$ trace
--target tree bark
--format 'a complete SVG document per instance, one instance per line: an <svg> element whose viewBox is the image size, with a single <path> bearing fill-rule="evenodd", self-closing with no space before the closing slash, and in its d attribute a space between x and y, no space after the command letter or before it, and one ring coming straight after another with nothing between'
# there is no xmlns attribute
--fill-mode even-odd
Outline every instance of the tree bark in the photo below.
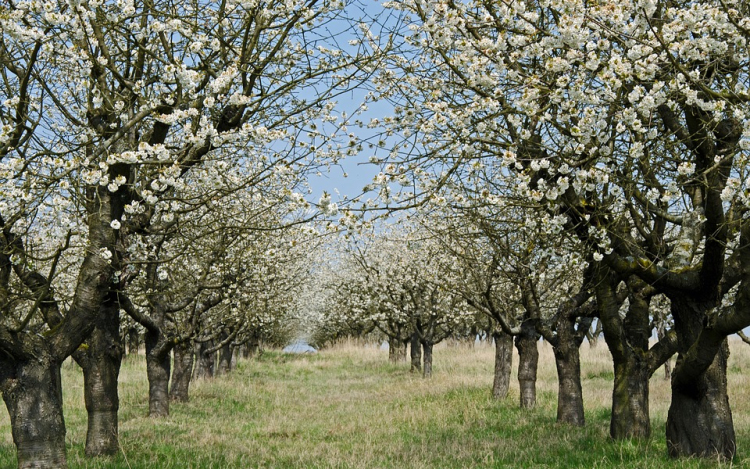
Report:
<svg viewBox="0 0 750 469"><path fill-rule="evenodd" d="M587 338L589 342L590 348L596 348L598 344L598 340L602 332L603 328L601 320L597 320L596 325L591 328L587 334Z"/></svg>
<svg viewBox="0 0 750 469"><path fill-rule="evenodd" d="M398 363L406 361L406 346L407 342L397 339L390 338L389 343L389 359L391 363Z"/></svg>
<svg viewBox="0 0 750 469"><path fill-rule="evenodd" d="M189 400L189 387L192 376L194 359L193 356L193 345L191 341L185 341L176 345L173 351L174 359L170 390L170 398L175 401L186 402Z"/></svg>
<svg viewBox="0 0 750 469"><path fill-rule="evenodd" d="M580 426L585 425L582 389L580 374L580 356L579 352L580 342L576 335L575 324L576 318L561 316L557 322L557 340L553 347L558 377L558 397L557 422Z"/></svg>
<svg viewBox="0 0 750 469"><path fill-rule="evenodd" d="M230 342L228 342L223 345L219 351L219 359L217 369L217 375L221 375L228 374L231 370L231 366L233 354L233 349ZM220 340L224 341L229 336L222 334Z"/></svg>
<svg viewBox="0 0 750 469"><path fill-rule="evenodd" d="M35 357L26 361L5 361L0 365L1 389L3 398L10 417L12 434L17 451L18 469L37 468L54 469L67 468L65 441L65 427L62 408L62 393L60 371L60 363L56 361L43 349L39 349Z"/></svg>
<svg viewBox="0 0 750 469"><path fill-rule="evenodd" d="M671 457L696 457L717 458L731 460L736 453L736 442L732 416L727 393L727 362L729 354L728 342L725 336L718 344L715 351L696 345L703 328L707 307L699 302L685 295L670 297L678 340L678 355L672 376L672 399L668 414L666 432L668 450ZM710 363L707 367L700 366L701 363Z"/></svg>
<svg viewBox="0 0 750 469"><path fill-rule="evenodd" d="M88 418L88 424L85 453L89 457L115 454L119 451L118 434L118 413L119 407L118 380L123 354L123 346L119 328L119 306L115 299L109 297L102 306L102 313L97 317L95 327L85 346L74 353L73 357L83 370L84 380L84 397Z"/></svg>
<svg viewBox="0 0 750 469"><path fill-rule="evenodd" d="M410 349L411 359L411 372L419 372L422 370L421 366L422 356L421 345L418 334L415 330L411 337Z"/></svg>
<svg viewBox="0 0 750 469"><path fill-rule="evenodd" d="M433 348L433 344L426 342L422 342L423 354L423 378L432 378L432 370Z"/></svg>
<svg viewBox="0 0 750 469"><path fill-rule="evenodd" d="M128 336L128 355L138 355L140 344L140 335L137 328L133 326L128 329L127 338Z"/></svg>
<svg viewBox="0 0 750 469"><path fill-rule="evenodd" d="M162 339L160 334L152 331L147 331L145 335L147 375L149 384L149 417L163 417L169 415L169 395L168 390L170 374L170 348L163 346L160 339Z"/></svg>
<svg viewBox="0 0 750 469"><path fill-rule="evenodd" d="M647 363L635 356L631 356L626 360L615 364L615 374L613 394L612 411L610 426L610 435L613 439L646 438L650 436L649 392L649 383L650 371Z"/></svg>
<svg viewBox="0 0 750 469"><path fill-rule="evenodd" d="M209 353L208 351L211 347L211 341L204 343L196 342L195 347L195 359L196 361L193 373L193 379L199 379L212 378L214 374L214 353Z"/></svg>
<svg viewBox="0 0 750 469"><path fill-rule="evenodd" d="M498 399L506 398L509 388L512 364L512 356L513 340L512 336L504 332L494 332L492 334L495 344L495 361L494 376L492 394L493 398Z"/></svg>
<svg viewBox="0 0 750 469"><path fill-rule="evenodd" d="M731 460L736 453L736 441L731 410L729 404L727 392L726 370L729 353L727 342L716 355L712 364L699 378L689 383L679 383L677 377L685 364L679 356L672 382L672 399L668 414L666 432L668 450L671 457L704 457Z"/></svg>
<svg viewBox="0 0 750 469"><path fill-rule="evenodd" d="M538 349L538 344L540 336L536 331L531 321L523 321L521 328L521 333L515 339L515 345L519 355L518 377L520 392L520 408L534 408L536 401L536 386L539 354Z"/></svg>
<svg viewBox="0 0 750 469"><path fill-rule="evenodd" d="M620 301L616 298L615 289L619 282L608 275L603 275L597 287L597 299L605 340L612 355L614 368L614 380L610 429L610 437L616 440L631 438L646 438L650 436L649 393L649 380L651 373L649 358L649 339L651 332L649 309L650 297L647 292L648 286L645 282L634 276L627 280L629 307L623 319L620 314L620 307L625 297Z"/></svg>

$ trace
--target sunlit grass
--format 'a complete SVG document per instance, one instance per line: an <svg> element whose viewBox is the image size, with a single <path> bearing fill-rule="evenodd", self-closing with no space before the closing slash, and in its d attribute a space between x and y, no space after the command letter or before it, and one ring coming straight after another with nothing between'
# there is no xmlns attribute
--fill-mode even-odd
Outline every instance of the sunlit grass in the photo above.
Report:
<svg viewBox="0 0 750 469"><path fill-rule="evenodd" d="M606 346L601 342L598 348L583 347L583 380L587 425L581 429L555 424L557 382L551 348L542 344L538 388L539 405L531 411L518 409L518 389L515 376L509 397L499 402L490 398L494 352L490 346L436 348L434 378L428 381L408 372L408 364L392 365L387 362L387 352L373 347L344 346L312 355L292 355L269 351L259 360L242 361L230 376L192 384L190 403L172 405L172 416L160 420L148 419L144 358L126 359L120 379L122 453L116 457L87 460L83 455L86 426L80 370L68 363L63 368L65 410L70 468L237 468L254 467L355 468L518 467L694 468L716 467L717 463L701 461L671 461L665 456L664 427L669 400L669 385L660 369L651 382L651 412L654 437L646 441L611 442L608 437L612 376L612 366ZM750 363L750 347L736 341L731 349L729 385L740 452L734 466L750 464L750 392L747 374ZM0 468L16 466L7 413L0 415Z"/></svg>

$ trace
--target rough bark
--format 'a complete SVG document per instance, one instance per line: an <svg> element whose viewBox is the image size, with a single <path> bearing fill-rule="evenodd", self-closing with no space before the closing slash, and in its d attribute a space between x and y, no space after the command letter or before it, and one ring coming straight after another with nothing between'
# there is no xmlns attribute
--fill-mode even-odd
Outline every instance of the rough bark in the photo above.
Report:
<svg viewBox="0 0 750 469"><path fill-rule="evenodd" d="M391 363L400 363L406 361L406 350L408 341L404 341L397 339L390 339L389 342L389 359Z"/></svg>
<svg viewBox="0 0 750 469"><path fill-rule="evenodd" d="M219 353L219 359L217 369L217 375L221 375L228 374L231 370L232 367L233 349L230 342L226 342L220 349L218 353ZM227 339L227 335L222 335L220 340L224 341Z"/></svg>
<svg viewBox="0 0 750 469"><path fill-rule="evenodd" d="M175 346L173 352L174 360L171 380L170 393L170 398L175 401L186 402L189 400L189 387L192 376L194 359L193 356L193 344L189 341L185 341Z"/></svg>
<svg viewBox="0 0 750 469"><path fill-rule="evenodd" d="M512 336L504 332L500 331L492 333L495 344L495 361L494 376L492 394L493 398L498 399L502 399L506 397L509 389L512 364L512 356L513 340Z"/></svg>
<svg viewBox="0 0 750 469"><path fill-rule="evenodd" d="M19 468L67 468L65 449L65 429L62 407L62 395L60 379L60 366L63 360L75 352L90 334L110 286L113 272L118 265L117 255L107 262L99 253L104 247L114 252L115 236L108 222L119 217L120 213L111 206L112 194L105 188L88 187L90 197L87 205L89 236L86 256L81 264L73 298L64 317L61 313L45 277L26 268L24 261L13 265L13 270L22 282L38 299L38 306L49 329L43 334L33 331L13 331L0 324L0 388L9 413ZM11 231L3 230L4 242L12 244L22 253L24 248L19 238L13 238ZM7 262L2 270L7 279L9 272ZM0 216L0 226L5 224Z"/></svg>
<svg viewBox="0 0 750 469"><path fill-rule="evenodd" d="M128 347L127 351L128 355L138 355L140 344L140 335L138 329L135 327L129 327L127 334L128 342L127 340Z"/></svg>
<svg viewBox="0 0 750 469"><path fill-rule="evenodd" d="M168 390L170 374L170 357L169 353L171 349L163 346L160 339L160 334L148 330L145 335L147 374L149 386L149 417L163 417L169 415L169 402L170 402Z"/></svg>
<svg viewBox="0 0 750 469"><path fill-rule="evenodd" d="M433 349L433 344L426 342L422 342L423 354L423 378L431 378L432 376Z"/></svg>
<svg viewBox="0 0 750 469"><path fill-rule="evenodd" d="M214 374L214 354L209 351L211 347L211 341L204 343L196 342L195 347L195 358L196 362L194 367L193 376L194 379L199 379L212 378Z"/></svg>
<svg viewBox="0 0 750 469"><path fill-rule="evenodd" d="M672 399L668 413L666 432L668 450L671 457L705 457L732 460L736 451L736 442L732 416L727 393L727 361L729 354L728 343L725 337L716 348L715 353L709 348L696 344L703 328L703 320L706 316L706 306L684 295L671 297L673 315L678 336L678 355L672 378ZM705 369L699 363L711 363Z"/></svg>
<svg viewBox="0 0 750 469"><path fill-rule="evenodd" d="M422 356L421 345L418 333L415 331L412 335L410 344L411 372L420 372L422 368L421 367Z"/></svg>
<svg viewBox="0 0 750 469"><path fill-rule="evenodd" d="M10 417L12 435L17 451L18 469L38 468L51 469L67 468L66 458L65 437L66 433L62 409L62 393L60 373L60 363L53 358L43 349L39 349L35 358L28 361L4 362L0 365L0 376L2 376L2 396Z"/></svg>
<svg viewBox="0 0 750 469"><path fill-rule="evenodd" d="M591 328L587 334L587 338L591 349L597 347L599 338L603 330L602 322L600 321L596 321L595 325Z"/></svg>
<svg viewBox="0 0 750 469"><path fill-rule="evenodd" d="M118 439L118 412L119 408L118 379L123 353L122 339L119 330L119 308L116 298L109 298L102 307L102 311L96 321L95 328L83 347L72 356L83 369L84 381L84 397L88 420L88 425L85 452L88 457L117 454L119 448Z"/></svg>
<svg viewBox="0 0 750 469"><path fill-rule="evenodd" d="M650 374L648 365L641 360L632 358L615 364L615 376L613 394L612 414L610 425L610 435L613 439L646 438L650 436L649 391L649 380Z"/></svg>
<svg viewBox="0 0 750 469"><path fill-rule="evenodd" d="M539 354L538 349L538 344L540 336L533 326L532 321L525 321L521 327L521 333L515 337L515 345L519 355L518 377L520 392L520 407L525 408L533 408L536 403L536 387L538 363Z"/></svg>
<svg viewBox="0 0 750 469"><path fill-rule="evenodd" d="M580 358L579 349L581 341L576 333L575 324L576 318L561 316L557 322L557 339L553 347L558 377L558 397L557 422L580 426L585 425L582 388L580 374Z"/></svg>
<svg viewBox="0 0 750 469"><path fill-rule="evenodd" d="M604 336L613 358L614 372L614 380L610 426L610 435L612 439L645 438L650 437L649 392L649 380L651 373L649 358L649 337L651 332L649 310L649 299L646 283L634 276L627 281L629 306L624 318L620 314L620 307L625 297L620 301L616 298L615 289L618 282L607 276L603 276L597 287L597 298L600 314L600 321L603 325Z"/></svg>

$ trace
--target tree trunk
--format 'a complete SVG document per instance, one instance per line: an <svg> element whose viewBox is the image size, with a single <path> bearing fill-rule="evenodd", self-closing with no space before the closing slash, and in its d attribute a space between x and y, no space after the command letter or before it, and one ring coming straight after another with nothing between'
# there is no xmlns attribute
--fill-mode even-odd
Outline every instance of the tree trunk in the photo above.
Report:
<svg viewBox="0 0 750 469"><path fill-rule="evenodd" d="M392 363L398 363L406 361L406 344L408 343L401 340L395 339L391 339L389 342L389 361Z"/></svg>
<svg viewBox="0 0 750 469"><path fill-rule="evenodd" d="M204 343L196 342L195 347L195 359L196 361L193 373L193 378L196 379L212 378L214 369L214 354L207 351L211 348L211 341Z"/></svg>
<svg viewBox="0 0 750 469"><path fill-rule="evenodd" d="M699 457L732 460L736 451L736 442L732 416L727 393L727 361L730 354L726 337L715 341L715 346L706 348L696 343L703 332L706 312L713 303L703 304L691 297L674 295L670 298L678 344L678 355L672 376L672 399L668 413L666 432L668 450L671 457Z"/></svg>
<svg viewBox="0 0 750 469"><path fill-rule="evenodd" d="M433 348L433 344L425 342L422 343L423 351L423 378L432 378L432 370Z"/></svg>
<svg viewBox="0 0 750 469"><path fill-rule="evenodd" d="M13 440L16 446L18 469L36 468L53 469L66 468L65 426L63 417L60 363L55 361L46 353L41 348L33 359L21 362L6 358L0 365L0 389L10 417Z"/></svg>
<svg viewBox="0 0 750 469"><path fill-rule="evenodd" d="M84 397L88 418L88 424L85 453L89 457L117 454L119 448L118 439L118 413L119 407L118 380L123 354L123 346L119 328L119 306L117 302L110 299L102 307L102 311L96 321L95 327L87 341L85 347L74 353L73 357L82 368L84 377Z"/></svg>
<svg viewBox="0 0 750 469"><path fill-rule="evenodd" d="M602 320L597 320L596 325L591 328L587 334L587 338L589 342L590 348L596 348L598 344L598 340L603 330Z"/></svg>
<svg viewBox="0 0 750 469"><path fill-rule="evenodd" d="M248 358L253 357L257 355L259 351L259 341L256 339L252 339L248 342L247 347L248 355L244 358Z"/></svg>
<svg viewBox="0 0 750 469"><path fill-rule="evenodd" d="M651 325L649 311L650 297L647 292L649 286L637 277L633 276L627 280L629 305L624 318L619 311L623 301L617 299L615 289L619 281L604 275L597 286L597 299L605 340L612 356L614 368L614 380L610 429L610 435L614 440L633 438L646 438L650 436L649 395L649 380L651 373L649 359L649 338L651 334Z"/></svg>
<svg viewBox="0 0 750 469"><path fill-rule="evenodd" d="M147 375L149 384L149 416L154 417L161 417L169 415L169 395L168 390L170 374L170 349L162 344L160 334L148 330L145 335Z"/></svg>
<svg viewBox="0 0 750 469"><path fill-rule="evenodd" d="M612 411L610 426L610 435L613 439L646 438L650 436L649 391L649 382L650 372L648 363L633 354L627 360L615 364L614 371L615 375L613 392Z"/></svg>
<svg viewBox="0 0 750 469"><path fill-rule="evenodd" d="M536 401L536 385L539 353L538 350L539 335L530 321L525 321L521 327L521 334L515 337L515 345L519 355L518 376L520 391L520 408L534 408Z"/></svg>
<svg viewBox="0 0 750 469"><path fill-rule="evenodd" d="M672 399L668 414L666 432L668 450L671 457L698 457L732 459L736 451L736 442L732 416L727 393L727 361L729 354L728 345L726 341L708 369L696 379L689 382L679 382L682 367L689 366L679 354L672 380Z"/></svg>
<svg viewBox="0 0 750 469"><path fill-rule="evenodd" d="M130 327L127 334L128 340L128 355L138 355L140 344L140 335L138 329L135 327Z"/></svg>
<svg viewBox="0 0 750 469"><path fill-rule="evenodd" d="M189 387L192 376L194 359L193 356L193 344L189 340L176 345L173 351L174 359L170 390L170 398L175 401L186 402L189 400Z"/></svg>
<svg viewBox="0 0 750 469"><path fill-rule="evenodd" d="M217 368L217 375L221 375L228 374L231 370L231 365L233 353L233 348L231 347L231 343L227 343L223 345L219 351L219 360ZM226 339L227 336L222 336L222 340Z"/></svg>
<svg viewBox="0 0 750 469"><path fill-rule="evenodd" d="M577 341L575 332L575 318L569 318L561 317L557 322L557 340L553 347L558 377L558 399L557 422L581 426L585 425L582 389L580 374L580 361L579 348L580 342Z"/></svg>
<svg viewBox="0 0 750 469"><path fill-rule="evenodd" d="M411 372L420 372L422 368L421 367L422 353L418 333L414 332L411 338L410 350L411 356Z"/></svg>
<svg viewBox="0 0 750 469"><path fill-rule="evenodd" d="M512 356L513 340L512 336L503 332L495 332L492 334L495 344L495 360L494 377L492 393L493 398L498 399L506 398L509 388L512 364Z"/></svg>

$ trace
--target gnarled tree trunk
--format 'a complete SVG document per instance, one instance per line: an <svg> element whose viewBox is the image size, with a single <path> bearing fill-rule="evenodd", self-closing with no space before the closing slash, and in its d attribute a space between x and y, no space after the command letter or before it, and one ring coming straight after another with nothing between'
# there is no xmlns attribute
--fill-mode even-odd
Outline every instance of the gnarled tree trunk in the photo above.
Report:
<svg viewBox="0 0 750 469"><path fill-rule="evenodd" d="M127 332L127 342L128 346L127 355L138 355L140 344L140 335L138 330L135 326L131 326Z"/></svg>
<svg viewBox="0 0 750 469"><path fill-rule="evenodd" d="M389 361L392 363L398 363L406 361L406 350L408 341L404 341L397 339L391 338L389 341Z"/></svg>
<svg viewBox="0 0 750 469"><path fill-rule="evenodd" d="M492 334L495 344L495 359L494 376L492 394L493 398L498 399L502 399L506 397L509 389L512 364L512 356L513 340L512 336L504 332L500 331Z"/></svg>
<svg viewBox="0 0 750 469"><path fill-rule="evenodd" d="M228 374L231 370L232 365L233 349L230 342L227 341L219 350L219 360L217 368L217 375L221 375ZM228 334L222 334L220 338L221 341L226 341Z"/></svg>
<svg viewBox="0 0 750 469"><path fill-rule="evenodd" d="M540 335L535 329L531 321L523 321L521 328L521 332L515 339L515 345L519 355L518 376L520 391L520 407L525 408L534 408L536 401L536 386L539 354L538 350L538 346Z"/></svg>
<svg viewBox="0 0 750 469"><path fill-rule="evenodd" d="M667 444L670 456L675 457L715 457L731 460L736 453L736 441L732 416L727 393L727 363L729 352L727 339L712 341L717 345L706 347L693 347L702 331L707 307L685 295L670 297L678 340L678 355L672 378L672 399L668 413L666 430Z"/></svg>
<svg viewBox="0 0 750 469"><path fill-rule="evenodd" d="M433 347L433 344L428 342L422 342L423 354L423 378L431 378L432 376Z"/></svg>
<svg viewBox="0 0 750 469"><path fill-rule="evenodd" d="M88 425L85 452L87 456L115 455L119 450L118 435L118 413L119 409L118 380L123 354L123 346L119 328L119 306L115 299L109 298L102 306L102 311L97 318L95 327L83 348L74 353L73 357L83 370L84 380L84 397L88 420Z"/></svg>
<svg viewBox="0 0 750 469"><path fill-rule="evenodd" d="M557 418L558 422L581 426L585 424L582 389L580 373L580 357L579 348L582 342L582 338L585 334L585 330L581 332L576 332L576 317L560 315L556 323L557 339L553 345L553 349L558 377L558 399ZM587 330L592 320L583 320L579 327Z"/></svg>
<svg viewBox="0 0 750 469"><path fill-rule="evenodd" d="M184 341L175 346L173 352L174 360L171 380L170 393L170 398L175 401L186 402L189 400L189 387L192 376L193 368L193 345L191 341Z"/></svg>
<svg viewBox="0 0 750 469"><path fill-rule="evenodd" d="M36 353L36 357L23 361L8 359L0 362L0 390L10 417L12 435L17 451L18 469L34 468L57 469L66 468L65 427L62 408L62 393L60 371L60 363L55 360L41 347Z"/></svg>
<svg viewBox="0 0 750 469"><path fill-rule="evenodd" d="M650 370L647 362L636 356L629 356L627 360L620 361L615 364L615 372L611 420L610 425L610 436L614 439L639 438L647 438L650 434L649 393L649 384Z"/></svg>
<svg viewBox="0 0 750 469"><path fill-rule="evenodd" d="M649 380L651 373L649 358L649 339L651 331L649 311L650 298L648 285L637 277L633 276L627 280L629 307L623 319L620 313L620 307L625 299L625 295L616 295L615 290L619 280L609 275L603 269L601 279L597 286L597 300L605 339L612 355L614 367L614 380L610 429L610 435L613 439L644 438L650 436L649 394Z"/></svg>
<svg viewBox="0 0 750 469"><path fill-rule="evenodd" d="M410 344L411 372L417 372L421 371L422 351L418 333L415 331L412 335Z"/></svg>
<svg viewBox="0 0 750 469"><path fill-rule="evenodd" d="M214 374L214 353L209 352L211 348L212 341L204 343L198 342L195 343L195 360L196 360L193 373L193 378L196 379L212 378Z"/></svg>
<svg viewBox="0 0 750 469"><path fill-rule="evenodd" d="M727 392L726 370L729 351L726 343L716 355L710 367L696 379L688 382L681 382L678 378L681 367L688 366L679 356L672 382L672 398L667 419L666 435L669 454L673 457L719 457L730 461L734 457L736 450L736 441L731 410L729 404Z"/></svg>
<svg viewBox="0 0 750 469"><path fill-rule="evenodd" d="M147 375L149 386L149 416L154 417L161 417L169 415L169 402L170 402L168 390L170 374L170 354L171 348L165 346L162 342L163 339L159 333L151 331L147 331L145 335L146 353Z"/></svg>

